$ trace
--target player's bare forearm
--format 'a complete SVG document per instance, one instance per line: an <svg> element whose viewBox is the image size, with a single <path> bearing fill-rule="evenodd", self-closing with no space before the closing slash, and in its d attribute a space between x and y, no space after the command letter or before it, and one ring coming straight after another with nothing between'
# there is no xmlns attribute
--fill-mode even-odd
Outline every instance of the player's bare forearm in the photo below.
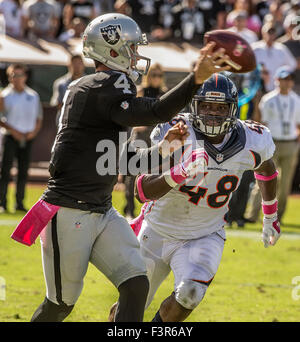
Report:
<svg viewBox="0 0 300 342"><path fill-rule="evenodd" d="M273 200L276 196L276 191L277 179L276 177L271 180L267 181L258 180L257 178L258 185L260 189L262 197L264 201L268 201ZM270 159L266 161L257 169L254 171L258 174L267 177L274 175L276 171L276 168L274 163L272 159Z"/></svg>
<svg viewBox="0 0 300 342"><path fill-rule="evenodd" d="M141 181L141 185L144 197L148 200L156 200L160 198L169 192L172 188L166 181L163 175L144 175L143 179ZM135 188L135 196L140 202L144 202L144 201L140 196L141 192L139 190L136 181Z"/></svg>

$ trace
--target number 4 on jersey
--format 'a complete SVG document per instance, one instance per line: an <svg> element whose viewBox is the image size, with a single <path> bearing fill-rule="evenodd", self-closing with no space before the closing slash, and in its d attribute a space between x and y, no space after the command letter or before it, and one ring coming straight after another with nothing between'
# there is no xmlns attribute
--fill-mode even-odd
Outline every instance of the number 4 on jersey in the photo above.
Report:
<svg viewBox="0 0 300 342"><path fill-rule="evenodd" d="M115 88L122 89L124 94L130 94L132 93L130 89L130 85L125 74L121 74L120 76L114 84Z"/></svg>

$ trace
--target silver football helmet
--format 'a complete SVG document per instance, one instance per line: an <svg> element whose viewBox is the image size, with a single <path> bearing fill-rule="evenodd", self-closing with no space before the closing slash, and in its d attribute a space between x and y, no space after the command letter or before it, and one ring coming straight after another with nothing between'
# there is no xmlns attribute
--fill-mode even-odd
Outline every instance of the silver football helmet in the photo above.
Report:
<svg viewBox="0 0 300 342"><path fill-rule="evenodd" d="M132 78L136 80L140 74L147 74L150 64L150 59L138 54L137 49L138 45L147 45L148 43L146 35L142 33L136 22L131 18L125 15L117 13L109 13L100 16L91 21L86 28L83 37L83 52L84 56L98 61L110 68L115 70L119 70L127 73ZM144 62L144 67L142 70L137 67L138 61ZM118 55L117 57L113 57L110 50L114 50Z"/></svg>

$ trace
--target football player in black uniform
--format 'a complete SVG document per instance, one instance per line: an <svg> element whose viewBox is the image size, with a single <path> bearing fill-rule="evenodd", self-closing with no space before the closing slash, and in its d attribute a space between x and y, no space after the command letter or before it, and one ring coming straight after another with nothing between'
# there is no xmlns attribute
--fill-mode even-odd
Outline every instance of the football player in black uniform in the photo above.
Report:
<svg viewBox="0 0 300 342"><path fill-rule="evenodd" d="M117 179L117 172L113 174L100 175L97 161L101 154L97 148L99 141L110 140L118 148L120 132L126 131L127 126L145 126L168 121L187 105L200 85L216 71L229 70L228 66L223 66L229 58L223 49L214 50L214 42L202 48L194 70L179 84L159 99L137 98L135 82L140 73L147 73L151 61L138 53L138 46L147 44L146 38L134 20L122 14L110 13L96 18L87 27L83 36L83 52L85 56L94 60L96 72L79 79L70 84L63 101L58 132L54 143L50 165L50 177L47 188L42 197L43 201L61 207L41 234L43 266L47 289L46 298L33 315L32 321L62 321L69 315L81 292L84 278L89 262L93 263L119 290L119 300L114 321L142 321L148 290L148 281L144 262L140 254L138 242L126 220L112 206L112 192ZM138 61L144 62L145 68L141 72L137 67Z"/></svg>

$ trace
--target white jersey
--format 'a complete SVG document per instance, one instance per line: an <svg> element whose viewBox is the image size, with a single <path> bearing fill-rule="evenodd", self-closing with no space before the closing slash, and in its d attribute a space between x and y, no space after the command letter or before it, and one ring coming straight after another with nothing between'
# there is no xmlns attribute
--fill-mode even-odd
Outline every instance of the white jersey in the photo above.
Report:
<svg viewBox="0 0 300 342"><path fill-rule="evenodd" d="M188 182L184 185L178 185L158 200L148 203L143 217L153 229L162 235L178 239L195 239L223 229L225 222L224 216L228 210L228 205L233 191L237 190L244 171L257 169L265 161L273 156L275 148L269 129L255 122L238 120L236 128L225 137L223 146L212 145L205 140L204 147L209 156L209 161L204 173L198 175L190 187ZM160 124L152 131L151 138L154 143L162 139L171 126L182 119L187 125L190 135L187 143L195 145L204 136L194 130L190 122L187 114L180 114L169 123Z"/></svg>

